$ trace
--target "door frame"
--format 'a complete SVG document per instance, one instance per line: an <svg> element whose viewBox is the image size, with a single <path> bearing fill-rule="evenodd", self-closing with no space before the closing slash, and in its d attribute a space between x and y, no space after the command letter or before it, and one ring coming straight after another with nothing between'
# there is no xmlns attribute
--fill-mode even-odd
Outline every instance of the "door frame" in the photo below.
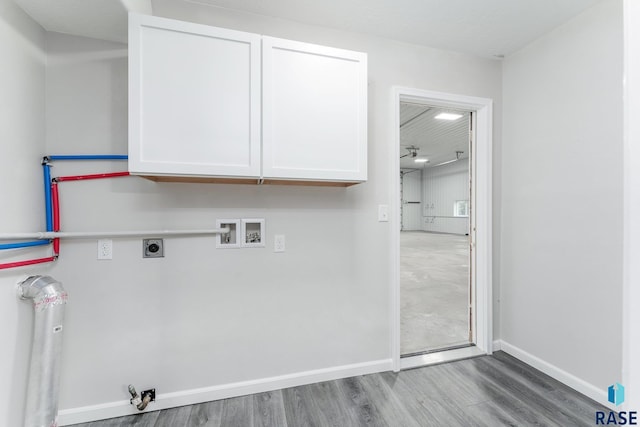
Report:
<svg viewBox="0 0 640 427"><path fill-rule="evenodd" d="M640 4L634 0L624 0L624 72L625 76L624 93L624 211L623 284L622 359L622 380L627 390L625 402L620 408L628 411L640 408L640 319L640 312L636 309L640 303L640 267L637 262L640 251L640 152L637 145L640 140L640 125L636 119L640 111L640 80L637 76L640 69L640 33L636 24L640 18Z"/></svg>
<svg viewBox="0 0 640 427"><path fill-rule="evenodd" d="M392 244L391 279L391 347L393 371L401 370L400 355L400 225L398 221L400 217L400 102L405 101L440 107L445 107L473 111L475 118L475 137L471 140L472 162L471 175L474 198L472 202L470 237L472 249L472 290L475 294L474 341L476 348L485 354L491 354L493 349L492 271L492 132L493 103L491 99L402 87L393 87L393 144L391 160L391 240Z"/></svg>

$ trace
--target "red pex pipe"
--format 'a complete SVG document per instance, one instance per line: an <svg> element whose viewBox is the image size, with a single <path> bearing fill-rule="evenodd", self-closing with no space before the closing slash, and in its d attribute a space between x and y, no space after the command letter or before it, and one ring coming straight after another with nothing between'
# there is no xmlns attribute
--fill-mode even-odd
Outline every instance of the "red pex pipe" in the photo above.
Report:
<svg viewBox="0 0 640 427"><path fill-rule="evenodd" d="M21 261L8 263L0 264L0 269L6 269L18 267L31 265L55 261L56 257L54 256L51 257Z"/></svg>
<svg viewBox="0 0 640 427"><path fill-rule="evenodd" d="M54 232L60 231L60 218L59 199L58 186L56 182L52 182L51 187L52 202L53 230ZM59 255L60 241L59 237L58 238L53 239L53 253L56 257Z"/></svg>
<svg viewBox="0 0 640 427"><path fill-rule="evenodd" d="M113 173L93 174L86 175L68 176L57 177L53 179L58 182L71 181L85 180L96 179L110 178L128 176L131 174L128 172L117 172Z"/></svg>

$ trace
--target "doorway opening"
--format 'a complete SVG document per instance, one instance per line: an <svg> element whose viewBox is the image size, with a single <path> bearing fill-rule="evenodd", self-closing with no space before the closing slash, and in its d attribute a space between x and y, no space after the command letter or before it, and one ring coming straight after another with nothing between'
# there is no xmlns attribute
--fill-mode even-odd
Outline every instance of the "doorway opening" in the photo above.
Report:
<svg viewBox="0 0 640 427"><path fill-rule="evenodd" d="M392 223L393 258L392 329L392 351L394 371L407 368L482 354L490 354L492 350L491 269L491 143L492 101L487 99L396 87L394 91L395 143L392 213L397 220Z"/></svg>
<svg viewBox="0 0 640 427"><path fill-rule="evenodd" d="M473 134L473 112L400 101L400 164L401 220L400 242L401 358L473 345L473 317L475 310L471 285L470 211L472 210L471 145Z"/></svg>

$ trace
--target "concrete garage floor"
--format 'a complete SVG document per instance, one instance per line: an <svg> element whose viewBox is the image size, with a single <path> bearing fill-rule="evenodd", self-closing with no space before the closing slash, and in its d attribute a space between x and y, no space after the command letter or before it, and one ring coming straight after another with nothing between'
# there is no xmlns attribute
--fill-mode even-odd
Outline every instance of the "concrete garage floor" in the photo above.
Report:
<svg viewBox="0 0 640 427"><path fill-rule="evenodd" d="M468 323L467 312L469 265L469 255L468 236L440 234L418 231L403 231L401 233L400 258L401 298L401 354L404 355L438 349L468 343Z"/></svg>

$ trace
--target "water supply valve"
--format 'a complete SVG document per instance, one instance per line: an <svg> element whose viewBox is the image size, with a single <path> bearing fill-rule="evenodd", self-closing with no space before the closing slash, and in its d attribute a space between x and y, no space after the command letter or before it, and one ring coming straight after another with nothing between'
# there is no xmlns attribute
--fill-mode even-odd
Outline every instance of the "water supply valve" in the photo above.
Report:
<svg viewBox="0 0 640 427"><path fill-rule="evenodd" d="M138 410L143 411L147 407L150 402L155 401L155 389L151 389L143 391L139 396L133 385L130 384L128 387L129 392L131 395L130 403L135 406L136 406Z"/></svg>

